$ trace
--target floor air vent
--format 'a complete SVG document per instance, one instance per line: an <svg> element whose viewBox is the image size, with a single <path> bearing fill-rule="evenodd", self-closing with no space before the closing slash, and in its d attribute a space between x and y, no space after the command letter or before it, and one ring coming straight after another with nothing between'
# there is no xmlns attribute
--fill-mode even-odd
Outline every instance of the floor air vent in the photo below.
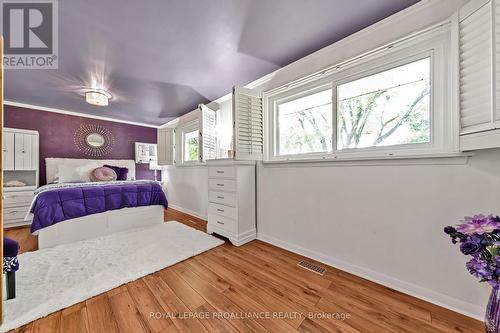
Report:
<svg viewBox="0 0 500 333"><path fill-rule="evenodd" d="M313 272L319 274L319 275L323 275L326 273L326 269L320 266L319 266L307 261L302 261L298 263L298 266Z"/></svg>

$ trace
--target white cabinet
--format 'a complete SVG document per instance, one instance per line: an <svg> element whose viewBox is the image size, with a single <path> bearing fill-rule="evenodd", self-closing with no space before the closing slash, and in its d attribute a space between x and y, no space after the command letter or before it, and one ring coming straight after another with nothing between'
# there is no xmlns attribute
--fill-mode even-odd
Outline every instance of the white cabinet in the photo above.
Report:
<svg viewBox="0 0 500 333"><path fill-rule="evenodd" d="M17 171L28 170L37 171L39 162L39 135L37 131L8 128L4 128L3 137L3 146L4 170L19 170Z"/></svg>
<svg viewBox="0 0 500 333"><path fill-rule="evenodd" d="M500 147L500 34L500 0L471 0L461 8L458 14L459 89L460 125L460 147L462 151Z"/></svg>
<svg viewBox="0 0 500 333"><path fill-rule="evenodd" d="M4 192L4 206L3 213L4 227L6 228L29 224L32 222L30 221L24 221L25 218L29 211L30 206L33 199L34 195L33 191L14 191L10 192Z"/></svg>
<svg viewBox="0 0 500 333"><path fill-rule="evenodd" d="M236 161L228 159L226 160L211 160L207 161L209 178L208 192L208 219L207 232L219 234L228 238L234 245L239 246L256 238L256 196L255 161Z"/></svg>
<svg viewBox="0 0 500 333"><path fill-rule="evenodd" d="M34 170L38 168L38 134L22 133L14 133L14 170Z"/></svg>
<svg viewBox="0 0 500 333"><path fill-rule="evenodd" d="M38 187L39 151L39 135L37 131L33 131L20 129L4 128L3 137L4 191L4 208L3 215L5 227L11 227L31 223L23 220L28 212L33 196L33 190ZM14 184L25 184L25 186L8 186Z"/></svg>
<svg viewBox="0 0 500 333"><path fill-rule="evenodd" d="M14 170L14 132L7 131L3 131L3 156L4 170Z"/></svg>

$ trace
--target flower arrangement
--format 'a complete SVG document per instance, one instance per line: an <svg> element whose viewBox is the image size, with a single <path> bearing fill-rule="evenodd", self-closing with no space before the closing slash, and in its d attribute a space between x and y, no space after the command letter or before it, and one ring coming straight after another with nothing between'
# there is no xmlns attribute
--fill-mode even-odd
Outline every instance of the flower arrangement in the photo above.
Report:
<svg viewBox="0 0 500 333"><path fill-rule="evenodd" d="M480 282L487 282L493 287L497 287L500 283L500 217L478 215L471 217L466 217L462 223L456 226L449 226L444 228L444 232L450 236L453 244L460 243L460 251L465 255L469 255L472 257L466 264L468 271L474 276L480 278Z"/></svg>
<svg viewBox="0 0 500 333"><path fill-rule="evenodd" d="M460 243L460 251L465 255L471 256L471 258L466 264L468 271L474 276L480 279L480 282L487 282L492 288L488 303L486 310L485 321L485 328L487 333L500 333L500 217L491 215L487 216L481 215L476 215L472 217L466 217L462 223L456 226L448 226L444 228L444 232L450 236L453 244Z"/></svg>

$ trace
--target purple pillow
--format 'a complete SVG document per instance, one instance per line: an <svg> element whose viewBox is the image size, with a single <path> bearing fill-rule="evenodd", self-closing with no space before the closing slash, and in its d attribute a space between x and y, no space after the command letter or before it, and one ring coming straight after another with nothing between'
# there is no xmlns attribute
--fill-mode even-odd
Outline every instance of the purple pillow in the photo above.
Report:
<svg viewBox="0 0 500 333"><path fill-rule="evenodd" d="M105 165L103 166L111 169L115 172L117 176L116 180L127 180L128 170L128 168L124 167L113 166L109 165Z"/></svg>

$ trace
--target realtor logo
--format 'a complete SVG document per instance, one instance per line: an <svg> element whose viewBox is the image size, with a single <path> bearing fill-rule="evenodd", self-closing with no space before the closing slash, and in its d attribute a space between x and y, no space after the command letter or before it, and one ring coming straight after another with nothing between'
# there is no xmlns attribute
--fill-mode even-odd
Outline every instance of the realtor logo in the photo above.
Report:
<svg viewBox="0 0 500 333"><path fill-rule="evenodd" d="M56 69L58 64L57 49L58 36L57 7L57 1L53 0L34 0L27 2L16 0L1 0L1 16L2 22L1 26L4 39L4 57L3 61L5 68L12 69Z"/></svg>

